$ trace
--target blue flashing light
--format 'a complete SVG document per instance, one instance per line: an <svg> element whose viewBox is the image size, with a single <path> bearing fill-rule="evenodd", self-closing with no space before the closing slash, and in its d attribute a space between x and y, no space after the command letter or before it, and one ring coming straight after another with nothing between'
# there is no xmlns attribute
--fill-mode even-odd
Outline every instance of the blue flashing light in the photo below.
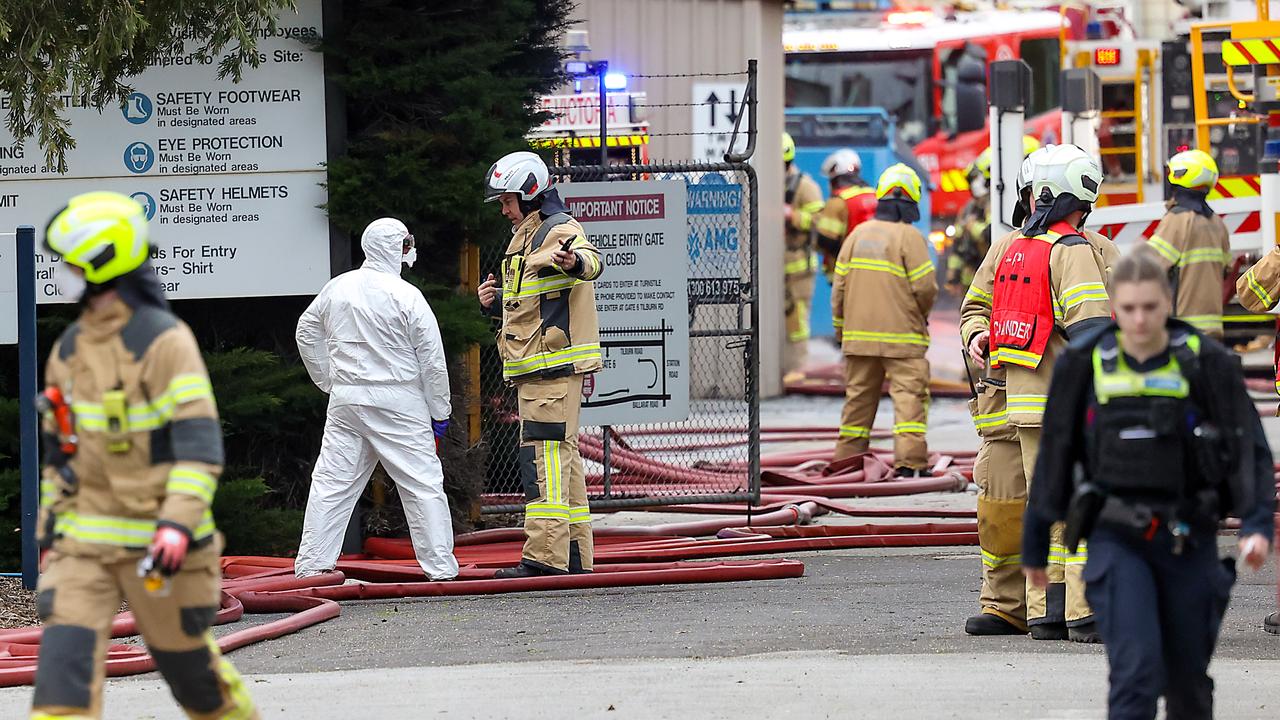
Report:
<svg viewBox="0 0 1280 720"><path fill-rule="evenodd" d="M628 79L625 74L618 72L607 72L604 77L604 84L606 89L612 91L621 91L627 88Z"/></svg>

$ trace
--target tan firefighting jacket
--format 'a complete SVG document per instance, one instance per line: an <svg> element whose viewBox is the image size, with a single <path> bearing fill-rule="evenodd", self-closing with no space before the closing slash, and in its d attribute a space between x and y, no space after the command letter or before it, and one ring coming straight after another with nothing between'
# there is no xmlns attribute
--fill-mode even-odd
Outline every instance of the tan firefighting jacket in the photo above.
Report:
<svg viewBox="0 0 1280 720"><path fill-rule="evenodd" d="M1103 256L1114 256L1114 245L1094 233L1085 233L1087 243L1070 246L1055 244L1050 255L1050 278L1056 330L1052 335L1043 357L1036 370L1010 364L1006 366L1006 384L1007 422L1012 426L1035 427L1041 424L1053 367L1067 343L1066 331L1078 322L1096 318L1110 318L1111 312L1105 284L1107 266ZM995 242L978 269L961 306L961 338L966 349L975 334L989 330L996 270L1013 241L1019 235L1016 231ZM997 409L996 416L985 418L986 423L1002 420Z"/></svg>
<svg viewBox="0 0 1280 720"><path fill-rule="evenodd" d="M924 357L929 345L927 318L938 292L935 270L922 235L911 224L873 219L859 224L844 242L837 260L832 292L833 324L842 337L843 354L901 358Z"/></svg>
<svg viewBox="0 0 1280 720"><path fill-rule="evenodd" d="M965 357L970 379L974 384L974 397L969 400L969 407L977 433L981 437L991 440L1009 440L1016 438L1016 428L1010 424L1007 406L1007 375L1005 366L997 367L976 368L969 362L966 345ZM1095 251L1095 259L1104 278L1108 277L1120 254L1113 241L1092 231L1084 230L1083 234ZM999 240L992 249L1002 255L1017 236L1016 231Z"/></svg>
<svg viewBox="0 0 1280 720"><path fill-rule="evenodd" d="M550 377L593 372L603 368L595 299L591 282L601 275L604 264L599 250L587 240L582 226L567 214L558 213L543 220L539 212L532 212L515 230L503 260L500 299L490 306L491 313L500 308L502 323L497 339L497 346L503 362L503 377L513 383ZM567 244L579 257L579 265L573 273L565 273L552 259L554 252Z"/></svg>
<svg viewBox="0 0 1280 720"><path fill-rule="evenodd" d="M42 474L40 540L43 547L52 543L58 552L111 559L138 553L150 545L158 524L172 525L189 533L197 547L217 536L211 507L224 456L221 429L208 374L191 329L167 310L145 305L133 310L119 299L100 309L86 309L55 344L46 366L46 386L59 388L73 408L79 448L69 463L75 483L47 464ZM54 428L46 421L46 433Z"/></svg>
<svg viewBox="0 0 1280 720"><path fill-rule="evenodd" d="M1227 264L1231 259L1229 234L1221 218L1216 215L1206 217L1170 202L1168 211L1148 241L1151 248L1157 251L1162 263L1170 273L1175 290L1174 316L1187 322L1203 332L1218 339L1223 338L1223 282Z"/></svg>
<svg viewBox="0 0 1280 720"><path fill-rule="evenodd" d="M784 272L788 275L815 273L817 265L815 259L812 235L815 231L815 217L824 207L820 187L806 174L800 172L793 164L788 170L786 180L787 193L790 197L791 214L790 220L785 229L785 243Z"/></svg>
<svg viewBox="0 0 1280 720"><path fill-rule="evenodd" d="M1237 279L1236 291L1242 305L1251 312L1266 312L1274 308L1280 299L1280 245L1267 253L1254 265Z"/></svg>

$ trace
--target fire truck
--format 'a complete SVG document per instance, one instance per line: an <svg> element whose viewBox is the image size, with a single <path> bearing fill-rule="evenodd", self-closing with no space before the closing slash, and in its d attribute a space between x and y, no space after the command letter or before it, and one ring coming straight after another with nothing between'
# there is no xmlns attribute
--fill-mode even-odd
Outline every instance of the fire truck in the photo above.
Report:
<svg viewBox="0 0 1280 720"><path fill-rule="evenodd" d="M585 92L543 96L539 102L539 109L550 114L545 122L528 133L529 142L536 148L552 149L554 165L594 165L600 163L600 97L598 93ZM649 124L645 118L646 94L642 92L615 91L606 93L606 134L607 156L610 164L644 164L648 162Z"/></svg>
<svg viewBox="0 0 1280 720"><path fill-rule="evenodd" d="M1040 11L994 10L968 12L883 9L870 12L830 12L831 3L817 3L812 12L789 13L783 37L786 56L786 103L788 107L882 107L896 119L900 145L911 148L932 182L935 226L945 225L969 199L965 169L988 144L986 101L987 64L997 60L1022 59L1033 69L1033 97L1027 112L1027 133L1045 142L1056 142L1060 131L1059 88L1062 38L1084 34L1082 10Z"/></svg>

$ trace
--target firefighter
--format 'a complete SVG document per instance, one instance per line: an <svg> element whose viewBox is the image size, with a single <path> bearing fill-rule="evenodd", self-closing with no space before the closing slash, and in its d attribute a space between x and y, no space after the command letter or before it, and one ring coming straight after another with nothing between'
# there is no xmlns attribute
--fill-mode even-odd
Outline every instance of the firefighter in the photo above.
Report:
<svg viewBox="0 0 1280 720"><path fill-rule="evenodd" d="M895 469L900 477L925 475L928 461L925 435L929 397L929 365L925 355L929 345L927 318L937 294L935 270L923 237L912 223L919 221L920 178L904 163L888 168L880 177L875 193L878 200L874 218L859 225L844 242L837 260L832 295L833 319L845 355L846 397L835 455L836 460L866 452L883 382L887 376L895 413L894 432Z"/></svg>
<svg viewBox="0 0 1280 720"><path fill-rule="evenodd" d="M1218 166L1208 153L1194 149L1175 154L1168 162L1168 180L1173 186L1172 198L1166 202L1168 211L1147 242L1158 254L1169 275L1175 298L1174 316L1189 323L1204 333L1219 340L1223 338L1223 279L1231 257L1229 234L1222 220L1208 205L1206 197L1216 184L1218 177Z"/></svg>
<svg viewBox="0 0 1280 720"><path fill-rule="evenodd" d="M1268 312L1275 308L1280 299L1280 246L1276 246L1236 280L1236 291L1242 306L1252 312ZM1275 345L1276 360L1275 387L1280 395L1280 332ZM1276 412L1280 416L1280 406Z"/></svg>
<svg viewBox="0 0 1280 720"><path fill-rule="evenodd" d="M947 285L954 293L970 286L976 269L991 247L990 218L990 190L992 147L987 147L968 167L966 172L971 198L961 211L957 221L956 235L947 264ZM1039 141L1030 136L1023 136L1023 160L1041 147Z"/></svg>
<svg viewBox="0 0 1280 720"><path fill-rule="evenodd" d="M821 190L809 175L800 171L794 164L795 150L794 139L787 133L783 133L783 158L786 176L784 203L786 218L784 268L786 346L784 354L785 383L802 379L807 355L807 346L810 333L810 315L816 269L818 265L814 244L815 229L814 216L823 209Z"/></svg>
<svg viewBox="0 0 1280 720"><path fill-rule="evenodd" d="M830 196L816 220L817 242L823 254L824 271L830 282L834 282L834 272L836 259L846 238L862 222L871 219L878 204L874 188L867 185L860 174L862 163L859 155L851 149L840 149L823 160L822 171L829 181Z"/></svg>
<svg viewBox="0 0 1280 720"><path fill-rule="evenodd" d="M45 247L64 261L54 272L62 296L79 301L81 313L55 343L46 366L46 398L69 403L75 423L58 429L58 408L46 406L46 451L38 540L47 553L37 591L37 609L44 623L36 676L32 718L99 718L102 712L102 684L113 616L126 599L158 670L189 718L259 718L237 671L221 655L209 630L220 604L222 536L215 527L210 507L223 461L222 436L208 374L192 331L171 313L150 263L145 209L130 197L110 192L92 192L73 197L46 226Z"/></svg>
<svg viewBox="0 0 1280 720"><path fill-rule="evenodd" d="M1050 524L1065 519L1067 545L1088 535L1090 556L1084 573L1110 663L1109 718L1154 720L1160 695L1165 697L1168 718L1211 718L1213 682L1207 671L1236 574L1234 560L1218 561L1218 524L1227 512L1241 519L1238 546L1244 563L1256 571L1262 566L1272 541L1275 494L1272 459L1258 414L1246 391L1238 357L1187 323L1171 318L1173 296L1163 264L1150 249L1140 247L1118 264L1110 280L1115 321L1071 344L1055 367L1025 527L1023 554L1029 580L1045 586Z"/></svg>
<svg viewBox="0 0 1280 720"><path fill-rule="evenodd" d="M975 461L973 480L979 487L978 504L979 540L982 555L983 577L980 598L981 613L966 619L965 631L972 635L1026 634L1026 582L1019 568L1020 558L1019 549L1027 492L1027 487L1016 427L1009 423L1005 389L1007 382L1005 368L987 365L974 384L969 408L981 443ZM1032 211L1031 182L1036 164L1050 154L1052 145L1034 151L1025 157L1015 181L1019 196L1012 217L1015 226L1024 223ZM1087 230L1082 232L1094 249L1095 259L1105 277L1118 258L1118 251L1110 239ZM1002 256L1019 234L1016 230L995 242L992 251ZM981 303L981 288L967 293L965 302ZM974 369L966 368L972 378Z"/></svg>
<svg viewBox="0 0 1280 720"><path fill-rule="evenodd" d="M1030 486L1052 365L1070 338L1106 322L1110 315L1103 260L1095 245L1078 230L1096 198L1103 178L1096 161L1075 145L1059 145L1048 149L1035 162L1032 177L1033 210L1019 234L995 246L980 266L961 309L961 333L975 366L986 367L989 346L991 365L1006 370L1007 422L1015 428L1024 476ZM1082 642L1096 642L1098 636L1084 594L1080 575L1086 552L1067 553L1058 540L1049 566L1053 583L1048 593L1027 587L1027 615L1032 637L1039 639L1071 639ZM1017 524L1004 523L1001 528L1016 535L1001 541L1000 546L1016 548ZM1010 473L1012 469L991 469L996 473Z"/></svg>
<svg viewBox="0 0 1280 720"><path fill-rule="evenodd" d="M604 265L599 251L586 239L582 226L568 214L556 190L550 187L548 168L534 152L515 152L500 158L487 173L485 201L500 201L502 213L513 225L513 235L505 253L500 281L490 274L478 289L479 302L487 314L502 319L497 345L503 364L503 379L516 386L521 423L520 476L526 503L525 526L526 539L520 565L499 571L495 577L511 578L591 572L593 565L593 543L585 477L577 439L584 375L603 368L592 281L599 277Z"/></svg>

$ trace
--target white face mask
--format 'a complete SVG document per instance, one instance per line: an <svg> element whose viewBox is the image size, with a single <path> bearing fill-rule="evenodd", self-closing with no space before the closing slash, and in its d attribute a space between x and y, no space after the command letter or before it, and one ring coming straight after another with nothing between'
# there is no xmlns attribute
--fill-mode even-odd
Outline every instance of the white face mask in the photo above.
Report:
<svg viewBox="0 0 1280 720"><path fill-rule="evenodd" d="M402 262L409 267L412 267L416 261L417 256L416 251L416 247L410 249L408 253L405 253L402 257Z"/></svg>
<svg viewBox="0 0 1280 720"><path fill-rule="evenodd" d="M55 268L54 283L59 292L62 299L73 302L78 302L83 296L87 288L87 283L83 275L72 270L69 265L62 263Z"/></svg>

